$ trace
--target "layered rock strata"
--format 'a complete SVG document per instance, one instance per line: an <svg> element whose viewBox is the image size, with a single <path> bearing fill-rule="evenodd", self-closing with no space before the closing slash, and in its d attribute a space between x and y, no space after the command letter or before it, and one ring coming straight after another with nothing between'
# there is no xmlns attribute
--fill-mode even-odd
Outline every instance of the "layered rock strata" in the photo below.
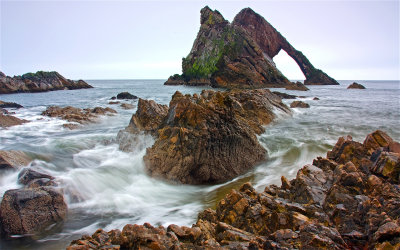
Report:
<svg viewBox="0 0 400 250"><path fill-rule="evenodd" d="M120 139L125 132L133 133L144 132L154 135L156 139L154 145L147 149L144 159L148 173L152 176L169 180L174 182L190 184L208 184L225 182L245 172L266 159L268 153L258 142L256 135L265 131L263 125L269 124L275 117L274 108L286 113L291 113L290 109L283 103L279 97L264 89L265 90L237 90L226 92L220 92L205 90L199 95L184 95L179 92L174 94L168 107L151 101L140 99L137 112L133 115L129 126L118 134ZM120 145L122 149L129 148L123 141Z"/></svg>
<svg viewBox="0 0 400 250"><path fill-rule="evenodd" d="M87 88L92 88L92 86L82 80L75 81L73 80L67 79L58 73L54 71L50 72L39 71L35 73L27 73L23 75L11 77L6 75L0 71L0 94L7 94L29 92L43 92L57 90L61 90L70 89L68 90Z"/></svg>
<svg viewBox="0 0 400 250"><path fill-rule="evenodd" d="M115 249L140 249L144 248L159 249L374 249L398 249L400 245L400 190L399 186L400 156L399 143L393 141L388 135L381 131L377 131L367 137L363 144L352 140L350 136L340 139L326 157L319 157L299 170L295 179L290 181L283 177L281 187L274 185L267 186L263 192L257 192L248 182L238 190L233 190L217 204L216 209L207 209L198 214L197 222L190 227L170 225L166 228L162 226L155 227L147 223L143 225L127 225L121 230L106 231L99 229L91 236L85 236L72 242L68 249L81 249L105 247Z"/></svg>
<svg viewBox="0 0 400 250"><path fill-rule="evenodd" d="M201 26L192 48L188 56L182 60L182 75L175 74L167 80L166 85L176 85L180 84L191 85L210 85L214 87L233 88L247 88L280 87L293 86L290 82L277 68L272 59L283 49L296 61L306 78L305 84L339 84L321 70L315 68L303 54L297 50L271 25L262 17L249 8L243 9L230 24L217 10L213 11L208 7L204 7L201 11Z"/></svg>

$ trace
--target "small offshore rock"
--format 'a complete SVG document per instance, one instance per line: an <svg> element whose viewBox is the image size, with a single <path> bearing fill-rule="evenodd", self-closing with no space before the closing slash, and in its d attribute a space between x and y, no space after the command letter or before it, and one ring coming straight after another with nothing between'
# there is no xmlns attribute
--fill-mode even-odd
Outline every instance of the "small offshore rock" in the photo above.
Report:
<svg viewBox="0 0 400 250"><path fill-rule="evenodd" d="M278 96L282 99L296 99L296 96L295 95L291 95L289 94L276 91L273 91L272 93Z"/></svg>
<svg viewBox="0 0 400 250"><path fill-rule="evenodd" d="M119 93L116 97L116 99L138 99L138 97L129 93L130 92L123 92Z"/></svg>
<svg viewBox="0 0 400 250"><path fill-rule="evenodd" d="M354 82L348 86L347 89L367 89L362 85L358 83Z"/></svg>
<svg viewBox="0 0 400 250"><path fill-rule="evenodd" d="M320 98L316 97L314 97L313 100L320 100Z"/></svg>
<svg viewBox="0 0 400 250"><path fill-rule="evenodd" d="M302 101L295 101L291 103L290 106L292 108L310 108L310 105Z"/></svg>
<svg viewBox="0 0 400 250"><path fill-rule="evenodd" d="M310 89L308 88L302 83L298 81L296 83L292 83L288 84L285 88L287 90L294 90L303 91L307 91Z"/></svg>

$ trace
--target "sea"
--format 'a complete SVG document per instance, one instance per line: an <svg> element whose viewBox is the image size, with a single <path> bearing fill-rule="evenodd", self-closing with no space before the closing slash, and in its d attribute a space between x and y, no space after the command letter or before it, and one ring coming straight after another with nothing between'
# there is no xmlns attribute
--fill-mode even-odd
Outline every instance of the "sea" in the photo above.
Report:
<svg viewBox="0 0 400 250"><path fill-rule="evenodd" d="M346 88L354 81L340 81L340 86L308 86L311 91L289 91L282 89L270 89L299 96L298 100L302 100L311 106L307 109L293 109L293 115L277 114L277 119L266 127L265 133L258 136L259 141L268 151L268 160L257 166L245 174L223 184L198 186L173 184L147 176L142 158L147 150L155 141L150 135L138 135L137 143L132 152L124 152L120 150L116 138L118 131L127 126L137 106L137 100L127 100L122 102L133 104L135 108L131 110L124 110L118 105L109 104L110 98L121 92L127 91L143 99L151 99L162 104L168 104L173 94L177 91L187 94L199 93L210 87L163 86L164 80L88 80L94 89L67 90L39 93L28 93L0 95L0 100L22 104L24 108L16 110L9 109L17 116L31 122L6 129L0 127L0 150L23 150L34 158L28 167L56 176L58 185L64 190L68 213L66 222L51 233L32 240L21 238L9 241L0 241L0 249L64 249L72 240L80 238L83 234L93 234L99 227L105 230L122 229L125 224L141 224L148 222L154 225L166 225L173 224L190 226L196 221L198 212L208 208L215 208L216 204L232 189L250 181L258 191L263 191L266 186L272 184L280 185L281 176L286 176L289 180L294 178L298 170L318 156L325 156L341 136L351 135L355 141L363 142L367 134L379 129L385 131L396 141L400 141L400 81L355 81L365 86L365 90ZM97 123L86 125L74 131L63 127L64 120L42 116L41 112L51 105L91 108L98 106L114 108L119 114L99 118ZM18 171L0 172L0 200L6 190L21 188L17 181ZM282 100L288 105L294 100ZM312 100L317 96L320 100Z"/></svg>

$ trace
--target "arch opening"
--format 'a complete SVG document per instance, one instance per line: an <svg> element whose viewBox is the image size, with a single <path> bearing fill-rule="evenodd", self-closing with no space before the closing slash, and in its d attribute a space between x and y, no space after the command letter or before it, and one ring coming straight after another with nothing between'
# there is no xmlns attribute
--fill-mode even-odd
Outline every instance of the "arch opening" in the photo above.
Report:
<svg viewBox="0 0 400 250"><path fill-rule="evenodd" d="M303 81L305 80L305 77L303 73L300 68L294 60L294 59L290 57L287 53L287 52L282 49L281 49L277 55L273 58L274 63L275 63L277 68L281 71L283 75L287 77L289 80L294 81L298 80Z"/></svg>

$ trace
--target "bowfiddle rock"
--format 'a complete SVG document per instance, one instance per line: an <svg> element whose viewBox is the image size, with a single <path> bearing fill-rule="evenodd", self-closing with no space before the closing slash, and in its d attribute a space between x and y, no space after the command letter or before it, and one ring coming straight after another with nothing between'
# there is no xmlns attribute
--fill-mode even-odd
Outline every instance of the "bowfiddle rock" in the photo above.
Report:
<svg viewBox="0 0 400 250"><path fill-rule="evenodd" d="M165 85L209 85L213 87L236 88L288 87L294 86L277 68L272 59L282 50L286 51L288 55L294 59L306 77L305 84L326 85L339 85L338 82L319 69L314 67L303 53L297 50L269 23L261 16L249 8L245 8L237 14L231 24L216 10L212 11L207 5L201 11L201 26L189 55L182 59L182 75L176 74L172 76L166 81Z"/></svg>

